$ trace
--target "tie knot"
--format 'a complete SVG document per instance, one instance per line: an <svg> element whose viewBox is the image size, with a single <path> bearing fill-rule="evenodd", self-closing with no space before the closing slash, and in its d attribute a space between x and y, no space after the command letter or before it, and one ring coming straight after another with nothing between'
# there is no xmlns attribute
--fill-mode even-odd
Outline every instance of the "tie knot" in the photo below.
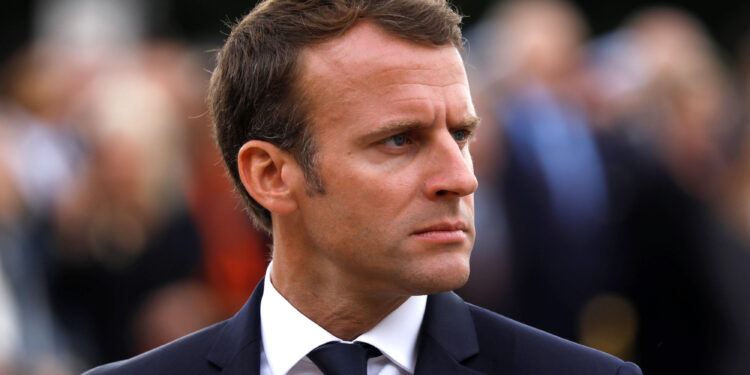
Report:
<svg viewBox="0 0 750 375"><path fill-rule="evenodd" d="M333 342L329 342L319 346L310 352L308 356L325 375L366 375L367 359L381 355L380 351L370 344L358 342L353 343Z"/></svg>

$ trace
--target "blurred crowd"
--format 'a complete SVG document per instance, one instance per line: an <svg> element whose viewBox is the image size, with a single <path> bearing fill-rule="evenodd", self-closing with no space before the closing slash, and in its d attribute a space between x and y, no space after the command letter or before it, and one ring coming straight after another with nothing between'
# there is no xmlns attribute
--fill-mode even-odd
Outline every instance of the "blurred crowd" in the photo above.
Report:
<svg viewBox="0 0 750 375"><path fill-rule="evenodd" d="M646 374L743 374L750 365L750 172L748 118L750 61L745 46L740 46L731 66L696 18L678 9L663 7L643 9L625 19L618 29L592 39L587 33L587 24L577 9L562 1L532 0L502 2L468 33L465 59L476 106L484 123L473 150L480 186L477 196L478 239L473 256L472 278L462 292L465 297L528 324L639 363Z"/></svg>
<svg viewBox="0 0 750 375"><path fill-rule="evenodd" d="M470 282L458 292L466 299L542 329L638 363L647 374L743 374L750 365L750 118L750 40L729 57L722 56L698 19L673 8L649 8L628 17L617 30L594 38L588 35L586 22L572 5L556 0L503 0L467 31L464 56L477 109L483 121L472 149L480 185L476 195L477 236ZM222 167L204 100L214 56L201 46L144 38L134 2L86 1L88 7L65 12L53 9L39 16L44 24L36 38L0 68L0 375L74 374L92 366L137 354L227 317L240 308L266 269L269 239L253 228Z"/></svg>
<svg viewBox="0 0 750 375"><path fill-rule="evenodd" d="M76 374L94 365L134 355L230 316L240 308L266 269L268 239L254 229L223 170L204 101L213 53L173 41L143 39L131 2L91 2L75 12L52 9L44 16L48 30L6 62L0 77L0 329L0 374Z"/></svg>

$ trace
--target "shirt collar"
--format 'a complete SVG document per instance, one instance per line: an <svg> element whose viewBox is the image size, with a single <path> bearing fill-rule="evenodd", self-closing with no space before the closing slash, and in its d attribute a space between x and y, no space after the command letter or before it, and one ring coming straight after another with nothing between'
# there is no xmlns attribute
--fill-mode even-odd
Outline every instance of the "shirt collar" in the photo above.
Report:
<svg viewBox="0 0 750 375"><path fill-rule="evenodd" d="M426 306L427 296L411 296L395 310L369 331L358 337L355 341L362 341L375 346L387 357L398 366L410 374L414 374L417 358L417 342Z"/></svg>
<svg viewBox="0 0 750 375"><path fill-rule="evenodd" d="M332 341L341 341L298 311L276 290L270 280L271 265L269 264L264 281L264 291L261 301L260 307L263 350L273 374L285 374L312 350L321 344ZM374 327L354 340L368 343L378 348L385 356L399 367L411 374L414 373L417 357L417 341L423 318L427 300L427 296L412 296Z"/></svg>

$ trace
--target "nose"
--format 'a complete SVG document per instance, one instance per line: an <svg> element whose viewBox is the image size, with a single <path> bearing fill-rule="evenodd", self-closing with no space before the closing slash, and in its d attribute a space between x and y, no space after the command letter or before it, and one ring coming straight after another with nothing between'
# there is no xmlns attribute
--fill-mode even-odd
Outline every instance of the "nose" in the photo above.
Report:
<svg viewBox="0 0 750 375"><path fill-rule="evenodd" d="M478 182L474 173L471 157L468 151L468 146L460 147L448 131L446 136L440 136L433 151L429 156L429 173L425 181L425 187L427 196L431 199L439 199L447 197L461 197L472 194L478 188Z"/></svg>

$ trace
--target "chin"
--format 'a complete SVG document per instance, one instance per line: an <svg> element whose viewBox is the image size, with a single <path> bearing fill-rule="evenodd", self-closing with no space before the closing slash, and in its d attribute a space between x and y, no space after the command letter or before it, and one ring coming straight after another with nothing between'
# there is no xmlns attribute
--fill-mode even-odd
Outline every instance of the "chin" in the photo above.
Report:
<svg viewBox="0 0 750 375"><path fill-rule="evenodd" d="M468 259L459 262L443 263L436 267L431 267L427 270L414 274L411 283L410 295L426 295L455 290L463 286L468 280L470 272Z"/></svg>

